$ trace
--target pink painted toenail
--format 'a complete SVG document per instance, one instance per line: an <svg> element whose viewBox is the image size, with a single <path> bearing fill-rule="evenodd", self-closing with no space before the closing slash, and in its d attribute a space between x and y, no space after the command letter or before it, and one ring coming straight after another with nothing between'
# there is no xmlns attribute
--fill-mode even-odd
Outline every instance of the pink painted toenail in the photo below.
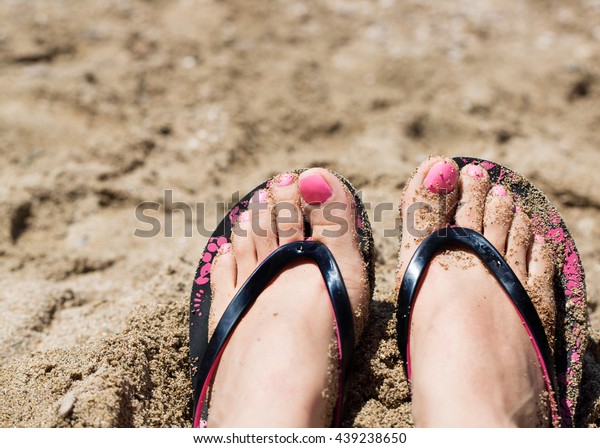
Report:
<svg viewBox="0 0 600 448"><path fill-rule="evenodd" d="M458 176L456 167L452 164L444 161L440 161L433 166L424 180L423 184L427 189L433 193L438 193L445 194L454 190Z"/></svg>
<svg viewBox="0 0 600 448"><path fill-rule="evenodd" d="M247 210L240 214L240 219L239 217L240 222L250 221L250 212Z"/></svg>
<svg viewBox="0 0 600 448"><path fill-rule="evenodd" d="M545 238L543 236L539 235L535 235L535 241L539 243L545 243Z"/></svg>
<svg viewBox="0 0 600 448"><path fill-rule="evenodd" d="M319 175L311 175L300 180L300 191L305 201L309 204L319 204L328 200L332 194L332 190L325 180Z"/></svg>
<svg viewBox="0 0 600 448"><path fill-rule="evenodd" d="M482 178L484 175L484 171L483 169L480 165L476 165L470 164L467 170L467 174L472 177L477 178Z"/></svg>
<svg viewBox="0 0 600 448"><path fill-rule="evenodd" d="M264 189L260 189L262 190L259 190L258 195L259 202L264 203L266 203L268 200L268 191Z"/></svg>
<svg viewBox="0 0 600 448"><path fill-rule="evenodd" d="M230 252L232 248L232 246L230 243L226 243L220 247L219 251L222 255L223 254Z"/></svg>
<svg viewBox="0 0 600 448"><path fill-rule="evenodd" d="M289 173L285 173L281 175L277 181L277 185L281 187L291 185L294 180L294 176Z"/></svg>
<svg viewBox="0 0 600 448"><path fill-rule="evenodd" d="M505 187L501 185L497 185L492 188L492 193L499 196L505 196L507 195L507 191Z"/></svg>

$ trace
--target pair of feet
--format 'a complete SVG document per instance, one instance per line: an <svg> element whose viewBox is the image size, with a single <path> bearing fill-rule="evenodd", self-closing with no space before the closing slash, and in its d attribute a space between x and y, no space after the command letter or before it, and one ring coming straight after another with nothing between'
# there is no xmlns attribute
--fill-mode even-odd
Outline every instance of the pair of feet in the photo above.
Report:
<svg viewBox="0 0 600 448"><path fill-rule="evenodd" d="M424 276L412 317L410 342L414 423L418 426L548 426L550 414L545 383L537 354L522 323L505 293L474 254L458 248L437 254ZM212 384L209 427L316 427L329 425L337 391L332 350L334 337L333 316L327 292L317 265L302 261L282 271L260 296L234 332L221 359ZM264 206L251 208L240 216L232 245L224 244L212 269L213 302L210 320L211 332L236 292L261 261L280 245L304 239L303 215L310 225L311 238L328 246L339 265L355 316L355 328L361 329L370 298L365 269L357 244L353 199L341 181L327 170L310 168L299 176L284 173L252 199ZM527 287L547 329L554 325L553 265L543 239L533 236L527 214L514 206L511 194L500 185L492 186L488 174L481 166L467 165L461 172L451 159L431 158L420 166L405 188L402 199L403 232L399 256L398 283L402 280L407 265L425 235L453 224L480 232L502 253L523 284ZM342 219L349 231L338 232ZM331 211L328 204L348 205Z"/></svg>

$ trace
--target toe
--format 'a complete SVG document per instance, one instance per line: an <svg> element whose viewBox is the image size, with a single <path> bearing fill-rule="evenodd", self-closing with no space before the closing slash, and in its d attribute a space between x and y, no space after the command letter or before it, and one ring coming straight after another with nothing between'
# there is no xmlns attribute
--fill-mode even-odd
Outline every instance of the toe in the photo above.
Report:
<svg viewBox="0 0 600 448"><path fill-rule="evenodd" d="M276 178L272 183L270 189L273 200L273 212L279 244L282 245L290 242L302 240L304 235L303 228L303 217L301 209L300 194L295 174L290 173L284 173Z"/></svg>
<svg viewBox="0 0 600 448"><path fill-rule="evenodd" d="M358 247L355 216L356 210L354 199L350 192L334 174L325 169L315 168L303 172L299 178L299 187L303 209L311 228L311 238L326 245L332 253L340 269L350 296L351 301L355 311L365 297L365 268Z"/></svg>
<svg viewBox="0 0 600 448"><path fill-rule="evenodd" d="M269 196L269 191L265 189L260 189L253 197L249 207L251 209L252 223L252 236L256 250L257 260L260 263L278 246L277 237L274 226L272 205Z"/></svg>
<svg viewBox="0 0 600 448"><path fill-rule="evenodd" d="M532 244L530 253L529 254L529 264L528 268L529 274L529 283L537 282L541 282L541 286L545 286L546 291L552 291L553 279L553 264L549 254L547 245L543 237L536 235Z"/></svg>
<svg viewBox="0 0 600 448"><path fill-rule="evenodd" d="M225 307L233 296L235 291L237 270L236 261L231 250L232 246L229 242L219 248L219 252L212 265L211 274L211 282L214 300L214 306L212 310L211 322L218 322L224 311Z"/></svg>
<svg viewBox="0 0 600 448"><path fill-rule="evenodd" d="M556 306L554 296L554 265L552 258L550 247L541 236L535 236L534 240L532 244L529 256L527 288L530 296L543 323L550 343L553 344L553 333L556 311Z"/></svg>
<svg viewBox="0 0 600 448"><path fill-rule="evenodd" d="M353 198L337 177L327 170L318 168L305 171L299 177L299 188L305 213L312 230L311 238L327 245L340 245L355 241L355 229L353 224L355 211Z"/></svg>
<svg viewBox="0 0 600 448"><path fill-rule="evenodd" d="M404 271L414 252L422 240L436 230L446 227L452 220L455 206L458 195L458 167L453 160L440 157L433 157L422 163L407 184L403 193L401 210L402 216L402 237L400 257L399 280L403 275Z"/></svg>
<svg viewBox="0 0 600 448"><path fill-rule="evenodd" d="M517 275L522 284L526 285L528 272L527 265L527 256L532 239L532 235L530 227L530 219L527 215L521 208L517 208L517 212L514 216L508 237L506 259L510 266Z"/></svg>
<svg viewBox="0 0 600 448"><path fill-rule="evenodd" d="M510 193L503 185L496 185L489 192L486 200L484 220L484 235L496 248L503 256L506 252L506 245L509 231L513 218L513 201Z"/></svg>
<svg viewBox="0 0 600 448"><path fill-rule="evenodd" d="M480 165L469 164L463 167L460 174L459 184L460 198L455 217L455 221L458 226L468 228L480 233L482 233L485 202L486 197L490 187L490 180L488 172Z"/></svg>
<svg viewBox="0 0 600 448"><path fill-rule="evenodd" d="M238 222L234 229L233 248L237 266L236 285L240 286L254 270L257 264L257 257L256 250L252 233L252 214L251 210L246 210L240 214Z"/></svg>

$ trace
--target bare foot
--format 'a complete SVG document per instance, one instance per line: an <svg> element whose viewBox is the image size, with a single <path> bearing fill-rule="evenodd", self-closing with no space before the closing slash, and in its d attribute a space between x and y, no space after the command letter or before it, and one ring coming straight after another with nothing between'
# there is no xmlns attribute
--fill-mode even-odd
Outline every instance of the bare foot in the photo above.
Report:
<svg viewBox="0 0 600 448"><path fill-rule="evenodd" d="M331 354L335 334L330 299L318 267L309 261L292 265L281 273L260 296L234 332L225 350L217 370L212 390L208 422L209 427L321 427L330 425L337 394L337 368ZM235 293L262 260L281 244L304 239L302 209L310 225L313 239L326 245L333 254L341 271L355 315L368 304L369 296L364 263L357 244L352 196L339 179L325 169L309 169L298 176L286 173L278 177L268 190L262 190L252 199L265 207L252 207L240 216L233 244L225 246L213 268L212 277L214 291L213 312L210 322L211 332ZM336 204L335 221L323 210L330 204ZM339 232L341 218L347 225L347 231ZM336 231L335 237L327 231Z"/></svg>
<svg viewBox="0 0 600 448"><path fill-rule="evenodd" d="M426 427L516 427L549 426L550 415L544 378L536 352L526 330L508 297L480 260L473 253L457 248L436 255L424 276L414 306L411 326L410 349L413 414L416 426ZM457 165L451 160L437 157L423 163L405 189L402 208L403 230L399 263L399 283L412 256L424 237L437 230L453 224L471 229L483 234L505 258L524 286L535 293L534 302L547 327L553 326L554 297L552 264L543 240L533 237L528 216L520 209L515 210L511 193L501 185L492 186L487 172L481 166L467 165L459 174Z"/></svg>

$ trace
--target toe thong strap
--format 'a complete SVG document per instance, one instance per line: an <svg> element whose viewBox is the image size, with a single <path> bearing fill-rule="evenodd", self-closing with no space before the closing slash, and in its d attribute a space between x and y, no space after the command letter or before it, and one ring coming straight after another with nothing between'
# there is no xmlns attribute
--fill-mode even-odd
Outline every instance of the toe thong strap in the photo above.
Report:
<svg viewBox="0 0 600 448"><path fill-rule="evenodd" d="M301 258L307 258L314 261L318 266L325 282L333 309L338 346L339 366L339 380L338 395L333 424L338 427L341 422L344 388L351 364L354 350L354 327L350 301L340 271L330 250L323 244L312 241L291 242L280 247L271 253L255 270L238 291L223 314L209 342L204 357L196 367L197 373L193 381L194 391L194 427L199 427L202 416L208 388L219 360L235 328L262 292L269 284L289 263Z"/></svg>
<svg viewBox="0 0 600 448"><path fill-rule="evenodd" d="M501 255L490 242L480 234L470 229L458 227L447 227L432 234L422 242L411 259L401 284L398 298L397 321L397 329L398 343L404 364L405 372L410 380L410 351L409 353L411 312L421 279L432 259L440 250L449 245L460 245L470 247L488 268L508 295L526 328L531 338L541 364L547 386L556 404L557 385L553 357L544 329L542 322L528 294L516 275ZM556 414L556 407L552 406L552 413Z"/></svg>

